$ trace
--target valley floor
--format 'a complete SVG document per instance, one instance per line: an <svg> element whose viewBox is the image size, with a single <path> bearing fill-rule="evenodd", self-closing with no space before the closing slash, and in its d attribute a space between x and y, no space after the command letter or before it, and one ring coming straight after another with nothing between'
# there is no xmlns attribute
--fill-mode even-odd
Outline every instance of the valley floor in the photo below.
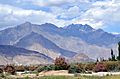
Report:
<svg viewBox="0 0 120 79"><path fill-rule="evenodd" d="M43 77L38 79L120 79L120 76L106 76L100 77L90 76L86 76L74 77L61 76L51 76L47 77Z"/></svg>
<svg viewBox="0 0 120 79"><path fill-rule="evenodd" d="M35 73L27 74L23 74L9 75L1 76L1 78L0 79L120 79L120 72L101 72L89 74L67 74L69 73L65 70L61 70L59 71L48 71L44 72L46 71L39 73Z"/></svg>

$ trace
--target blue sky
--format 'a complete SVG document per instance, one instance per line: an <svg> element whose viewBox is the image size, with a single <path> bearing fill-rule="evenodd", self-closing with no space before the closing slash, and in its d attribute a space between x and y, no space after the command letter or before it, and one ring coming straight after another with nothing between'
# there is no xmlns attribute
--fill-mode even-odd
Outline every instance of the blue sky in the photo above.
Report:
<svg viewBox="0 0 120 79"><path fill-rule="evenodd" d="M17 25L26 22L24 21L28 21L32 23L41 24L48 22L48 23L52 23L60 27L66 26L73 23L78 24L88 24L94 28L99 29L97 28L101 28L108 32L115 33L120 33L120 0L0 0L0 28L4 28Z"/></svg>

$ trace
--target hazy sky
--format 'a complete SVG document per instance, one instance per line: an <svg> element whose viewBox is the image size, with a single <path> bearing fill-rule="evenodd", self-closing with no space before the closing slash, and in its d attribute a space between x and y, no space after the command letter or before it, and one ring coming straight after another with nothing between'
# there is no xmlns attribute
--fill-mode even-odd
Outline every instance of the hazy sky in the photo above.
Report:
<svg viewBox="0 0 120 79"><path fill-rule="evenodd" d="M60 27L62 27L68 25L72 23L84 24L88 24L92 26L94 28L101 28L108 32L120 33L120 0L0 0L0 28L6 28L4 27L14 26L22 23L26 21L27 21L38 24L42 24L48 22L48 23L52 23Z"/></svg>

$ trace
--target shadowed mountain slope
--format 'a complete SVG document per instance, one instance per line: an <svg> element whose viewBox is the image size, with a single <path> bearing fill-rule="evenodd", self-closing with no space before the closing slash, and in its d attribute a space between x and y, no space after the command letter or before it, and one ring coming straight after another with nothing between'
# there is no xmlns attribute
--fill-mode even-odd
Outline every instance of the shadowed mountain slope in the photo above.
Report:
<svg viewBox="0 0 120 79"><path fill-rule="evenodd" d="M53 60L51 60L53 59L39 52L28 50L23 48L19 48L14 46L6 45L0 45L0 61L1 59L0 64L12 64L10 63L17 64L22 64L26 65L31 64L39 64L52 63Z"/></svg>
<svg viewBox="0 0 120 79"><path fill-rule="evenodd" d="M58 54L62 56L68 57L72 57L77 53L66 50L60 48L52 42L41 35L34 32L30 32L32 33L26 36L20 40L19 41L16 45L16 46L26 48L32 50L34 50L38 48L37 52L38 51L41 51L44 47L46 50L47 52L47 50ZM42 52L45 54L45 53L43 50ZM47 53L46 54L47 56Z"/></svg>

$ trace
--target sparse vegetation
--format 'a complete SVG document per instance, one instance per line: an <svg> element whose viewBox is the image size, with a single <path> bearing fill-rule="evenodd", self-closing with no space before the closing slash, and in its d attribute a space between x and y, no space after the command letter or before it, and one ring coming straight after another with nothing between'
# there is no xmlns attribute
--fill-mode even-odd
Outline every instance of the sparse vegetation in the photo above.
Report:
<svg viewBox="0 0 120 79"><path fill-rule="evenodd" d="M85 66L84 66L86 71L93 71L94 67L95 67L96 63L86 63Z"/></svg>
<svg viewBox="0 0 120 79"><path fill-rule="evenodd" d="M120 79L120 76L103 76L103 77L97 77L97 76L79 76L79 77L70 77L70 76L45 76L45 77L41 77L41 78L34 78L34 79ZM23 79L28 79L27 77ZM30 78L29 78L30 79ZM33 79L33 78L32 78Z"/></svg>

